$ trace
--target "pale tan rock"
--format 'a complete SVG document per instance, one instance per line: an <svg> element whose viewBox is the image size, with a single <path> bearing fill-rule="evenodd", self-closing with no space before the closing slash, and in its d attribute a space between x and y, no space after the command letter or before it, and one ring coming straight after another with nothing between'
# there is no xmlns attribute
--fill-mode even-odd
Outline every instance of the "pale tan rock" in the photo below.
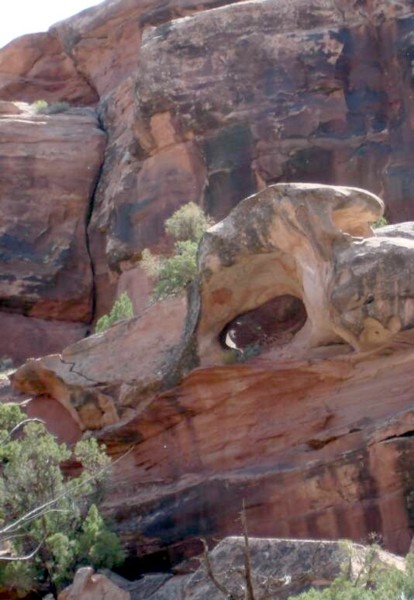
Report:
<svg viewBox="0 0 414 600"><path fill-rule="evenodd" d="M82 567L76 573L73 583L58 594L58 600L130 600L131 596L127 591L121 589L109 580L105 575L101 574L95 573L91 567Z"/></svg>

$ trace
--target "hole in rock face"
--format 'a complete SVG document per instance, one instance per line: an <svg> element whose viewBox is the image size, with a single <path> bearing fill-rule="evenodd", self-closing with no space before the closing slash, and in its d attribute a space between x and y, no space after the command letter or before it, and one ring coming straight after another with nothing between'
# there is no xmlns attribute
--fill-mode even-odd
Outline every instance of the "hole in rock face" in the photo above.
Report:
<svg viewBox="0 0 414 600"><path fill-rule="evenodd" d="M293 337L305 324L307 317L306 309L300 298L286 294L272 299L257 308L235 317L223 330L220 336L220 340L223 346L229 348L236 348L243 351L247 348L254 346L263 347L275 345L283 345L289 343Z"/></svg>

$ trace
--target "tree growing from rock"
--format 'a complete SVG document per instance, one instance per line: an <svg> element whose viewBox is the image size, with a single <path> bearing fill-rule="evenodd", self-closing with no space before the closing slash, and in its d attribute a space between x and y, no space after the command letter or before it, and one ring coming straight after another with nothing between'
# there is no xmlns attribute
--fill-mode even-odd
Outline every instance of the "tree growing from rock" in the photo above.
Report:
<svg viewBox="0 0 414 600"><path fill-rule="evenodd" d="M104 315L96 322L95 332L100 333L108 329L109 327L118 322L125 319L131 319L134 315L132 302L127 293L123 292L115 302L109 314Z"/></svg>
<svg viewBox="0 0 414 600"><path fill-rule="evenodd" d="M4 404L0 406L0 587L11 589L23 594L36 589L58 589L70 580L77 566L85 564L111 568L124 560L124 554L117 536L109 530L94 503L99 501L108 472L110 460L95 439L84 440L77 443L72 453L65 444L59 444L38 419L26 419L18 405ZM73 458L82 470L78 476L71 478L65 476L61 468L62 463Z"/></svg>
<svg viewBox="0 0 414 600"><path fill-rule="evenodd" d="M213 223L211 219L193 201L179 208L165 223L165 232L175 240L173 254L167 258L154 255L147 249L143 251L142 265L147 274L154 280L155 284L153 292L153 299L160 300L172 296L179 295L196 276L197 272L197 253L200 240L203 234Z"/></svg>

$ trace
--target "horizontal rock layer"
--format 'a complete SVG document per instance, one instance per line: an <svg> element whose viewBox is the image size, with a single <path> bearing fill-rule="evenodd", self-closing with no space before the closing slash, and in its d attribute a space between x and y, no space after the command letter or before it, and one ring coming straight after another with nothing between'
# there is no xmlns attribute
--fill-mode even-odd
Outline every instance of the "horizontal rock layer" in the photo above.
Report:
<svg viewBox="0 0 414 600"><path fill-rule="evenodd" d="M56 400L66 412L67 429L93 430L117 460L113 474L113 486L104 505L134 557L154 553L174 561L194 553L200 535L212 537L237 533L237 516L244 500L252 535L309 538L365 538L373 532L383 536L386 547L398 552L407 551L411 538L412 517L411 501L414 410L411 401L414 323L410 287L413 267L412 224L384 228L376 235L369 224L380 216L384 206L378 197L359 189L306 184L278 184L244 200L223 221L206 231L199 250L199 275L189 296L186 319L183 299L155 304L140 315L67 348L62 354L29 361L12 376L13 386L34 398L31 414L36 414L36 403ZM274 326L272 339L262 343L261 333L257 333L259 355L252 358L247 349L227 348L226 325L287 295L299 301L290 310L299 311L300 326L290 331L290 319L266 314L266 322ZM262 322L251 319L249 327Z"/></svg>

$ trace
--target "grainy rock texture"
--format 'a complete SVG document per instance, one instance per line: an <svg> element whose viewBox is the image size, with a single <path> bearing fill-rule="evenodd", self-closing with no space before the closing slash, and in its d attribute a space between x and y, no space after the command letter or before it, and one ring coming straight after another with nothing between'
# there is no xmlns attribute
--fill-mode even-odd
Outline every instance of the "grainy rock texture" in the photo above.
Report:
<svg viewBox="0 0 414 600"><path fill-rule="evenodd" d="M165 387L165 381L173 368L172 352L179 343L184 327L186 304L183 298L166 300L149 308L133 319L116 324L104 333L94 335L65 348L62 353L27 361L12 377L15 387L24 393L38 396L31 404L31 410L46 418L53 430L55 417L42 408L46 397L53 397L71 415L67 427L80 435L81 429L98 430L131 417L145 407L156 391Z"/></svg>
<svg viewBox="0 0 414 600"><path fill-rule="evenodd" d="M270 600L283 600L306 590L311 587L324 588L341 573L345 565L349 565L351 574L356 577L363 567L369 550L365 547L353 544L346 547L342 543L321 541L274 539L263 539L251 538L249 542L249 552L251 564L252 584L256 597L264 597ZM241 598L246 585L244 543L243 537L232 537L221 541L211 554L210 559L212 571L218 582L227 589L230 597ZM224 593L218 590L208 575L204 564L182 584L181 594L174 591L174 579L170 580L152 596L148 596L148 600L161 600L165 598L172 600L222 600ZM377 566L404 568L404 560L382 551L378 556Z"/></svg>
<svg viewBox="0 0 414 600"><path fill-rule="evenodd" d="M0 50L0 97L4 100L66 100L75 105L96 104L108 141L88 230L88 240L94 269L95 317L109 311L115 296L129 285L137 312L146 305L150 287L139 265L142 250L148 246L165 251L169 249L163 233L163 222L182 204L194 199L218 220L224 217L242 198L273 183L295 181L319 182L362 187L387 198L387 217L392 221L414 218L412 63L413 14L410 0L376 0L372 2L325 0L264 0L231 3L227 0L182 0L175 2L109 0L52 27L49 32L22 37ZM77 178L77 162L67 162L67 171ZM143 283L139 286L127 284L134 278Z"/></svg>
<svg viewBox="0 0 414 600"><path fill-rule="evenodd" d="M190 295L185 323L183 300L155 305L134 319L66 349L63 354L30 361L12 376L13 385L26 394L52 397L67 410L67 419L82 429L100 429L98 434L114 457L129 453L115 466L114 486L105 504L133 555L153 554L157 561L167 549L168 560L174 561L194 553L199 535L211 537L237 533L237 516L244 498L252 535L363 540L373 531L383 536L386 547L398 552L406 551L411 539L414 447L412 437L414 419L411 399L414 355L412 294L413 254L412 225L406 224L374 232L369 224L382 215L383 205L378 197L359 189L303 184L278 184L242 201L227 218L206 232L199 251L199 279ZM273 328L263 344L262 331L256 331L259 355L249 360L248 347L228 348L228 327L241 320L239 333L243 334L243 314L249 314L248 331L254 329L256 312L274 302L278 315L273 324L268 312L258 326Z"/></svg>
<svg viewBox="0 0 414 600"><path fill-rule="evenodd" d="M20 115L7 110L0 117L0 162L1 166L0 187L1 208L0 245L1 272L0 277L0 327L3 334L0 341L0 356L7 355L19 362L29 356L37 356L62 349L65 345L82 337L93 316L94 283L86 233L91 201L105 146L105 135L100 129L93 109L74 110L55 115L35 114L30 106L19 104Z"/></svg>
<svg viewBox="0 0 414 600"><path fill-rule="evenodd" d="M73 583L58 594L58 600L131 600L131 596L129 592L123 590L117 586L103 574L94 573L93 569L89 567L83 567L77 571Z"/></svg>
<svg viewBox="0 0 414 600"><path fill-rule="evenodd" d="M235 519L244 497L253 534L310 537L363 537L376 530L391 550L406 551L413 527L413 424L412 401L413 355L412 225L387 228L374 237L369 225L382 211L381 202L371 193L268 185L295 181L356 186L384 196L390 221L414 218L413 125L413 17L411 1L259 0L234 3L217 0L171 2L110 0L54 27L47 33L23 37L0 51L1 213L1 314L5 321L0 353L17 359L57 350L83 334L92 319L109 310L116 292L132 289L137 313L146 304L150 288L139 264L144 247L168 251L163 222L183 203L194 200L220 220L245 197L261 190L206 236L200 255L200 284L190 300L185 328L181 311L159 312L151 309L130 323L123 323L101 336L70 347L61 355L30 362L14 377L15 385L34 396L44 414L47 402L59 401L72 440L84 429L97 429L115 456L135 447L116 468L114 490L106 503L134 554L163 553L170 561L193 553L196 537L237 533ZM42 98L79 105L96 104L99 121L92 109L73 109L61 115L34 115L14 100L31 101ZM245 364L231 364L247 358L256 341L262 353ZM21 332L7 340L14 325Z"/></svg>

